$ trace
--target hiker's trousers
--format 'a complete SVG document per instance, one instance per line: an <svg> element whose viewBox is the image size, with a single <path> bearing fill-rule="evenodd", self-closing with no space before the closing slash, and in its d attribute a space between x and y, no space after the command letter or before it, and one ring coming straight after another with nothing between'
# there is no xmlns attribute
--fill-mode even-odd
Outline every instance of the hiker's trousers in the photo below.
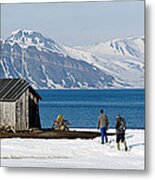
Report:
<svg viewBox="0 0 155 180"><path fill-rule="evenodd" d="M106 132L106 127L104 127L100 129L101 133L101 143L104 144L104 139L105 139L107 143L108 141L108 140Z"/></svg>

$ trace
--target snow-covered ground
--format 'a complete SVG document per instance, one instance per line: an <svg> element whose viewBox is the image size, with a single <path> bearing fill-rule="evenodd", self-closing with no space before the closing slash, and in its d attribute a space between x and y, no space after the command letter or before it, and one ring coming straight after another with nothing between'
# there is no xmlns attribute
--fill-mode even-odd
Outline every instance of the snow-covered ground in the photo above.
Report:
<svg viewBox="0 0 155 180"><path fill-rule="evenodd" d="M20 167L43 167L66 168L83 168L106 169L130 169L143 170L145 167L145 153L144 130L127 130L126 135L126 139L128 146L128 152L124 152L124 148L122 143L121 147L122 151L117 151L115 141L115 136L109 137L109 143L104 145L100 144L100 139L99 137L92 140L78 139L73 140L65 139L22 139L18 138L8 139L1 139L1 166ZM115 130L109 130L113 132Z"/></svg>

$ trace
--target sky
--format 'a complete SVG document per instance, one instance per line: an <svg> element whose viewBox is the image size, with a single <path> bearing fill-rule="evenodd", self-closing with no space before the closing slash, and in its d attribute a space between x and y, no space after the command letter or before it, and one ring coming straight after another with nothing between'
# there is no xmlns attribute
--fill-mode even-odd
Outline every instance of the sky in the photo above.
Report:
<svg viewBox="0 0 155 180"><path fill-rule="evenodd" d="M98 42L104 41L116 38L120 38L130 36L135 36L144 35L144 1L136 1L128 1L120 2L122 1L110 2L85 2L63 3L29 3L7 4L1 4L1 37L4 39L10 36L11 32L15 31L18 29L25 29L32 30L40 32L49 37L58 43L67 45L71 46L88 45Z"/></svg>

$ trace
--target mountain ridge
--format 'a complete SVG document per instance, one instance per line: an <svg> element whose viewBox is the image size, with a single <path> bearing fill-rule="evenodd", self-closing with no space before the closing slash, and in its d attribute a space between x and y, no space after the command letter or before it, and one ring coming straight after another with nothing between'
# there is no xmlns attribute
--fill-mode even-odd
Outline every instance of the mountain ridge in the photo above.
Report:
<svg viewBox="0 0 155 180"><path fill-rule="evenodd" d="M138 52L134 46L132 47L134 51L132 52L137 52L137 57L130 53L129 56L126 54L123 55L119 52L111 54L105 53L105 45L103 42L98 44L95 46L79 47L74 48L58 44L50 38L45 37L42 33L37 32L30 30L23 30L19 29L11 34L6 40L1 40L1 52L2 50L0 69L2 78L17 78L21 76L21 62L22 46L24 46L25 62L25 78L34 88L39 89L81 89L85 88L87 89L120 88L144 88L144 52ZM137 46L143 50L142 43L141 41ZM119 48L124 48L126 47L119 44ZM128 51L124 49L125 52L127 53ZM109 43L108 45L106 48L109 48ZM123 75L125 78L120 77ZM132 75L133 77L128 80ZM126 67L130 65L132 67ZM139 45L141 42L141 47Z"/></svg>

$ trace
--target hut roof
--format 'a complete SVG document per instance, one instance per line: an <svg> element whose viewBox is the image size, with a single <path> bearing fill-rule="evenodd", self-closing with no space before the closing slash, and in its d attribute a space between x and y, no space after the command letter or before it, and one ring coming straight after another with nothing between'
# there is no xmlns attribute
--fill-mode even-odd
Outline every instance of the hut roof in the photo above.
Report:
<svg viewBox="0 0 155 180"><path fill-rule="evenodd" d="M25 92L29 87L33 94L34 93L40 100L41 98L41 97L29 84L29 83L22 79L0 79L0 101L14 101L19 98L22 94L24 92Z"/></svg>

